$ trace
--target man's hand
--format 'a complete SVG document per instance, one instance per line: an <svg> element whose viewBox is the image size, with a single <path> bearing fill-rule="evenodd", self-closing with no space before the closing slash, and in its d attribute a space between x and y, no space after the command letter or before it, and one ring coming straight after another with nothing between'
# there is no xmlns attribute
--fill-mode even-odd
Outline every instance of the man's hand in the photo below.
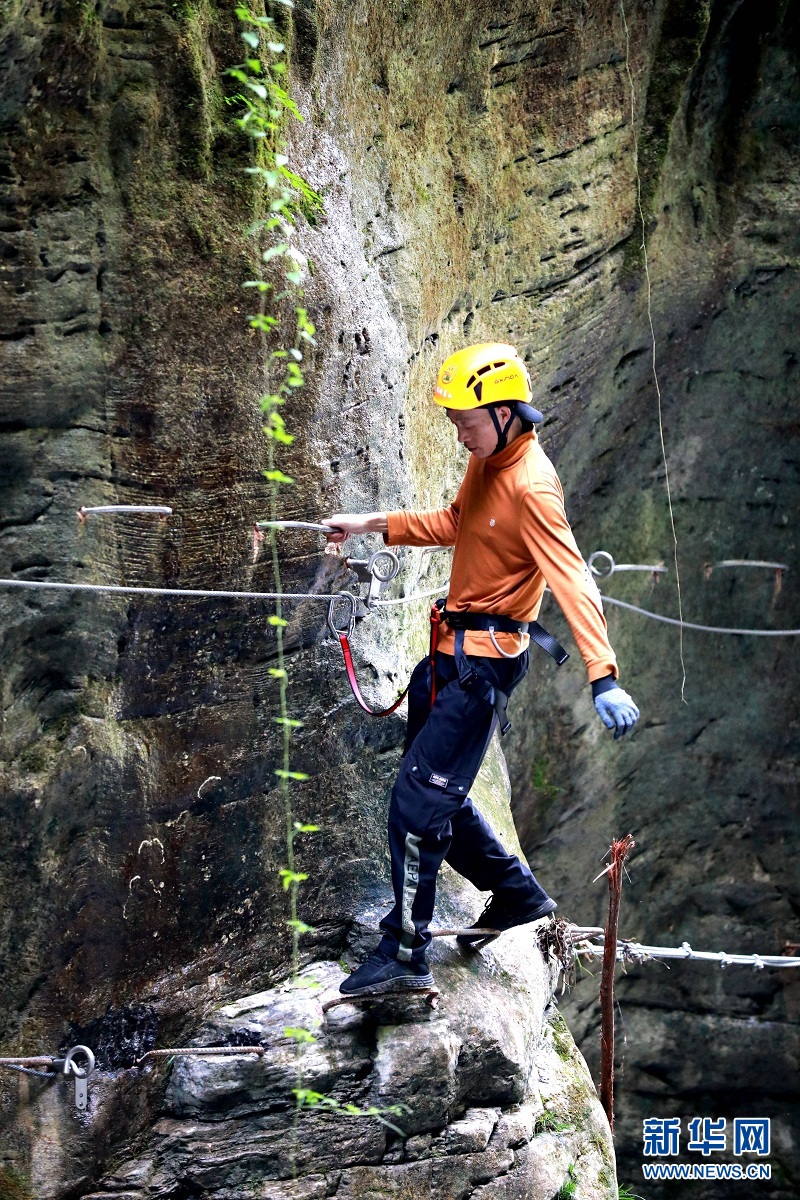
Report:
<svg viewBox="0 0 800 1200"><path fill-rule="evenodd" d="M336 514L328 518L323 518L321 523L332 527L330 532L327 536L328 543L341 544L351 536L372 532L384 533L388 531L388 521L385 513L376 512L367 514Z"/></svg>
<svg viewBox="0 0 800 1200"><path fill-rule="evenodd" d="M595 696L594 701L595 708L604 724L609 729L614 729L614 739L616 740L635 727L640 715L638 708L629 694L619 687L614 686Z"/></svg>

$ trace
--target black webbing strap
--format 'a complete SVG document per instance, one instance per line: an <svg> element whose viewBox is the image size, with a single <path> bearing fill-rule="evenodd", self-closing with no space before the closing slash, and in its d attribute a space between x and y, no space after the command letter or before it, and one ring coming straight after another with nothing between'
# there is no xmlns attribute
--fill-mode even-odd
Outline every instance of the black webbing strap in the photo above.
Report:
<svg viewBox="0 0 800 1200"><path fill-rule="evenodd" d="M531 639L555 660L556 664L560 667L570 656L557 640L541 625L536 621L529 623L528 632Z"/></svg>
<svg viewBox="0 0 800 1200"><path fill-rule="evenodd" d="M501 734L505 735L512 727L507 714L508 695L492 684L477 672L468 661L463 649L464 637L464 629L456 629L455 634L455 662L459 675L459 682L464 689L478 695L494 708L499 723Z"/></svg>
<svg viewBox="0 0 800 1200"><path fill-rule="evenodd" d="M454 631L482 631L507 632L521 634L528 633L531 639L554 659L560 667L570 656L555 638L537 621L528 622L514 619L502 615L470 612L452 612L445 609L442 613L442 617Z"/></svg>

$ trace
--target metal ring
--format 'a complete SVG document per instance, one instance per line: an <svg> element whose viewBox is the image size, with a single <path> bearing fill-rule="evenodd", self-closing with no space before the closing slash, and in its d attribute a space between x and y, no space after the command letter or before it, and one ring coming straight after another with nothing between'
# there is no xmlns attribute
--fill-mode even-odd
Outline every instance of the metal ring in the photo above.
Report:
<svg viewBox="0 0 800 1200"><path fill-rule="evenodd" d="M352 637L355 627L357 599L351 592L342 591L330 599L327 610L327 626L334 637L339 638L343 636ZM335 624L335 606L339 600L348 600L350 605L350 610L347 629L341 631Z"/></svg>
<svg viewBox="0 0 800 1200"><path fill-rule="evenodd" d="M368 572L382 583L391 582L398 574L400 567L397 555L389 549L380 549L371 554L367 566ZM378 566L381 560L386 560L387 566L382 568Z"/></svg>
<svg viewBox="0 0 800 1200"><path fill-rule="evenodd" d="M80 1044L71 1048L68 1052L64 1061L63 1074L66 1076L71 1073L78 1078L87 1078L95 1071L95 1057L93 1051L86 1046ZM87 1059L87 1067L84 1069L76 1066L73 1059L76 1054L84 1054Z"/></svg>
<svg viewBox="0 0 800 1200"><path fill-rule="evenodd" d="M592 574L599 578L607 578L613 575L616 566L615 561L611 554L603 550L599 550L592 553L587 560L587 564ZM608 569L604 571L595 567L594 563L598 558L602 558L608 561Z"/></svg>

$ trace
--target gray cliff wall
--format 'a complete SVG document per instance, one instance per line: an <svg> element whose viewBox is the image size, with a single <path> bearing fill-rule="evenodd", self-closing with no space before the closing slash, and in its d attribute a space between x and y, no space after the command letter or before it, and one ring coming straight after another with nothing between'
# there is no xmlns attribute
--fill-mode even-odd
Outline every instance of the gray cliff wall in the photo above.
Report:
<svg viewBox="0 0 800 1200"><path fill-rule="evenodd" d="M678 540L684 619L713 626L785 629L800 628L797 580L798 441L797 370L800 317L798 200L800 103L797 13L789 6L715 5L696 65L680 90L660 182L652 189L649 246L663 411ZM607 616L624 679L642 708L642 724L633 741L616 746L602 737L578 674L542 669L515 701L528 718L508 750L518 828L532 864L568 915L591 924L603 919L607 890L595 863L609 837L632 832L638 841L623 899L621 932L652 944L775 954L798 939L797 804L797 640L684 634L685 704L677 631L609 606ZM794 972L756 972L694 964L629 968L618 989L624 1024L624 1079L618 1099L617 1165L623 1182L641 1179L641 1120L654 1115L700 1115L726 1116L730 1120L756 1110L773 1120L772 1196L795 1196L798 1176L798 985ZM666 563L670 573L656 584L647 574L619 574L601 585L607 594L668 615L677 615L672 536L667 509L646 312L641 291L628 297L626 316L606 329L606 351L597 368L576 376L578 404L572 429L557 439L558 464L583 553L603 548L625 563ZM588 977L577 986L564 1011L594 1070L599 1064L597 987ZM730 558L776 561L790 565L777 586L773 570L705 568ZM554 605L545 603L542 621L569 637Z"/></svg>

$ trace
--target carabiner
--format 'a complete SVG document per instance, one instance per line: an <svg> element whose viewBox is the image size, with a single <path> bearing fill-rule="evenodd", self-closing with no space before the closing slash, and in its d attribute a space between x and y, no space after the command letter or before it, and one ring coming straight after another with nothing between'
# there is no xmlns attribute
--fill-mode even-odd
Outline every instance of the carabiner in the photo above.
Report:
<svg viewBox="0 0 800 1200"><path fill-rule="evenodd" d="M327 610L327 624L331 634L339 640L343 637L351 638L354 633L358 600L353 594L347 591L342 591L331 598ZM335 606L339 600L348 600L350 607L347 630L337 628L335 621Z"/></svg>

